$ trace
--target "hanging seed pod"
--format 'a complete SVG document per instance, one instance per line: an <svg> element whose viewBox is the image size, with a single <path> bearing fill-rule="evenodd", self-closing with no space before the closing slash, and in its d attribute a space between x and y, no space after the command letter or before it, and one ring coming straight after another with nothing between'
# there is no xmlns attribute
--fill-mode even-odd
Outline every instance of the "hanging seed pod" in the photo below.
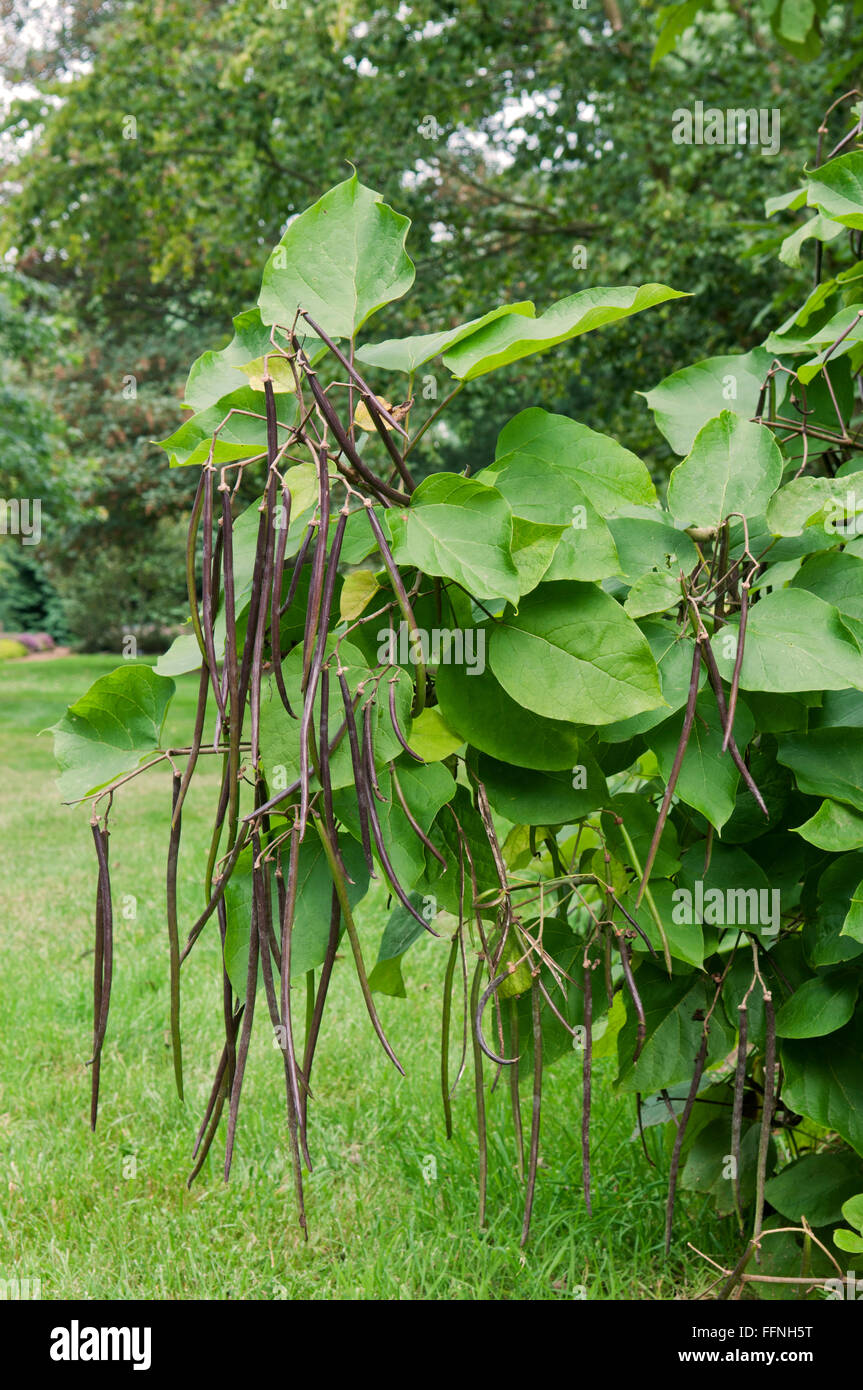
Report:
<svg viewBox="0 0 863 1390"><path fill-rule="evenodd" d="M393 786L403 812L414 833L421 842L443 866L445 871L448 867L446 859L437 849L415 819L408 805L399 781L394 763L390 762L389 769Z"/></svg>
<svg viewBox="0 0 863 1390"><path fill-rule="evenodd" d="M704 1026L687 1099L677 1128L670 1167L665 1229L665 1255L670 1252L675 1200L678 1175L682 1147L688 1124L695 1102L706 1060L708 1043L708 1027Z"/></svg>
<svg viewBox="0 0 863 1390"><path fill-rule="evenodd" d="M255 905L254 885L250 929L250 939L244 1012L237 1054L235 1071L231 1088L224 1168L224 1181L229 1181L232 1160L239 1105L254 1017L259 957L258 915ZM253 870L253 875L260 871Z"/></svg>
<svg viewBox="0 0 863 1390"><path fill-rule="evenodd" d="M204 643L204 659L209 670L212 687L220 717L224 719L225 712L219 676L214 637L215 606L213 592L214 567L213 560L213 469L205 466L204 476L202 520L203 532L202 595L201 627Z"/></svg>
<svg viewBox="0 0 863 1390"><path fill-rule="evenodd" d="M392 727L398 741L406 753L417 762L425 765L425 760L409 746L400 727L395 706L395 688L398 677L389 679L389 710Z"/></svg>
<svg viewBox="0 0 863 1390"><path fill-rule="evenodd" d="M362 845L367 866L371 875L376 877L369 830L369 814L368 803L371 799L366 788L364 766L360 751L359 739L353 705L346 677L345 669L339 664L337 672L344 707L356 793Z"/></svg>
<svg viewBox="0 0 863 1390"><path fill-rule="evenodd" d="M300 836L304 835L308 812L310 773L310 745L316 693L325 653L341 548L347 520L347 512L344 508L339 517L334 536L329 563L321 597L319 626L314 651L308 669L300 731L300 792L301 796L300 817Z"/></svg>
<svg viewBox="0 0 863 1390"><path fill-rule="evenodd" d="M537 975L533 979L531 996L534 1052L534 1074L531 1135L530 1142L526 1196L522 1232L520 1244L523 1248L528 1241L532 1214L538 1163L541 1111L542 1081L542 1045L541 1006Z"/></svg>
<svg viewBox="0 0 863 1390"><path fill-rule="evenodd" d="M482 1050L477 1039L476 1030L472 1028L471 1033L473 1049L479 1168L479 1229L484 1230L486 1226L486 1216L488 1169L488 1152L482 1058ZM479 992L484 962L480 959L475 970L471 993L470 1009L472 1016L476 1016L479 1003Z"/></svg>
<svg viewBox="0 0 863 1390"><path fill-rule="evenodd" d="M592 968L585 952L583 978L584 1001L583 1005L584 1049L582 1061L582 1120L581 1125L582 1175L585 1203L588 1214L592 1216L591 1181L590 1128L592 1093Z"/></svg>
<svg viewBox="0 0 863 1390"><path fill-rule="evenodd" d="M316 529L314 523L310 522L305 533L303 541L295 559L287 596L278 609L279 617L289 610L294 599L304 564L312 541L315 535Z"/></svg>
<svg viewBox="0 0 863 1390"><path fill-rule="evenodd" d="M364 786L365 806L380 861L389 882L396 896L410 915L432 935L438 937L439 935L414 907L407 893L399 881L392 864L385 843L371 787L372 774L369 769L369 755L373 756L369 739L369 750L364 759Z"/></svg>
<svg viewBox="0 0 863 1390"><path fill-rule="evenodd" d="M736 1061L732 1119L731 1151L734 1171L733 1184L735 1207L741 1234L743 1229L743 1220L740 1193L741 1145L742 1120L746 1074L748 1018L747 1004L745 999L738 1007L739 1029L739 1037Z"/></svg>
<svg viewBox="0 0 863 1390"><path fill-rule="evenodd" d="M289 1069L289 1078L303 1156L309 1170L313 1167L307 1146L305 1118L305 1097L308 1093L307 1077L301 1073L297 1064L290 1003L292 938L299 874L299 839L296 823L291 832L288 865L288 885L284 885L280 854L278 871L281 920L281 945L280 998L282 1024L285 1029L286 1051Z"/></svg>
<svg viewBox="0 0 863 1390"><path fill-rule="evenodd" d="M417 625L406 589L378 519L375 515L371 503L366 499L365 508L367 517L392 584L398 604L407 625L410 639L417 642L421 650ZM416 661L416 692L414 713L419 714L425 706L426 684L425 664L421 661Z"/></svg>
<svg viewBox="0 0 863 1390"><path fill-rule="evenodd" d="M98 878L96 916L96 935L94 978L94 1037L91 1086L91 1129L95 1129L97 1121L101 1055L106 1032L113 976L113 911L108 859L108 814L106 810L104 829L94 820L91 824L98 862Z"/></svg>
<svg viewBox="0 0 863 1390"><path fill-rule="evenodd" d="M284 563L290 523L292 500L290 491L283 485L282 494L283 501L278 540L275 554L270 615L270 634L273 672L279 695L286 710L292 718L296 718L287 695L283 679L280 621Z"/></svg>
<svg viewBox="0 0 863 1390"><path fill-rule="evenodd" d="M176 771L173 776L171 829L167 865L167 886L166 890L170 972L170 1026L175 1080L179 1099L183 1101L183 1074L180 1017L180 955L177 898L177 875L181 828L181 816L177 812L182 784L181 775Z"/></svg>
<svg viewBox="0 0 863 1390"><path fill-rule="evenodd" d="M301 1111L303 1128L305 1129L312 1066L339 938L341 919L341 912L338 893L334 885L332 890L329 934L325 957L321 967L321 974L317 992L307 1024L303 1058L303 1073L306 1083L302 1097Z"/></svg>

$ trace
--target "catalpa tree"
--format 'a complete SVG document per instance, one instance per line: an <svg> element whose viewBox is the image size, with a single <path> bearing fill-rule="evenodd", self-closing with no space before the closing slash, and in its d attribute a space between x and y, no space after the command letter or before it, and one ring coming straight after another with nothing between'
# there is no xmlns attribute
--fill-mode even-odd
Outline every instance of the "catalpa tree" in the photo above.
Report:
<svg viewBox="0 0 863 1390"><path fill-rule="evenodd" d="M832 1273L825 1235L863 1181L863 1013L858 1005L863 949L863 545L855 399L863 353L863 153L853 146L860 126L769 212L812 211L782 245L785 260L813 237L837 265L795 313L755 351L697 362L659 383L645 400L678 458L662 500L645 464L615 439L531 402L501 430L494 459L478 458L469 473L420 476L424 438L454 395L481 376L682 296L664 284L586 289L544 309L513 302L445 331L375 343L367 334L372 315L412 287L406 221L353 175L292 221L266 264L258 306L238 315L230 345L197 358L185 391L192 414L164 444L172 465L199 471L186 557L191 623L155 667L127 663L95 683L54 728L64 800L90 802L98 869L91 1119L94 1125L111 990L113 933L108 818L116 789L154 765L174 769L166 881L174 1068L182 1096L180 973L204 931L220 934L225 1039L195 1147L194 1178L225 1116L225 1177L229 1176L252 1029L263 1013L281 1049L299 1223L305 1226L304 1175L312 1170L308 1099L337 948L348 947L374 1034L401 1072L376 1011L375 994L405 995L401 958L429 932L447 954L441 1014L441 1091L448 1135L454 1088L472 1068L478 1133L480 1224L486 1221L488 1083L507 1076L527 1240L537 1171L543 1069L560 1062L581 1092L582 1202L591 1205L591 1093L595 1059L617 1055L617 1089L633 1097L638 1130L664 1125L669 1176L667 1246L678 1186L712 1194L719 1210L753 1233L726 1294L770 1231L803 1221L812 1281ZM197 922L179 923L177 881L183 804L202 754L217 755L222 773ZM199 671L198 711L188 747L165 748L160 740L176 675ZM384 885L393 907L373 963L361 908L373 879ZM241 510L238 487L256 476L260 500Z"/></svg>

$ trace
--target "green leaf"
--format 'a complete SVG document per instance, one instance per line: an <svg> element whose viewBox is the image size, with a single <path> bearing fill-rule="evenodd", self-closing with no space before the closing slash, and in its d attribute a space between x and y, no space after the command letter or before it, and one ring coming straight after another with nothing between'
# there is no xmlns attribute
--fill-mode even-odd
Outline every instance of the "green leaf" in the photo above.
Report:
<svg viewBox="0 0 863 1390"><path fill-rule="evenodd" d="M668 571L651 571L637 578L624 603L624 609L632 618L637 619L650 615L664 613L681 602L681 587L678 579Z"/></svg>
<svg viewBox="0 0 863 1390"><path fill-rule="evenodd" d="M656 664L645 636L612 598L590 584L571 583L544 583L521 603L518 614L507 614L493 629L489 643L489 660L493 673L510 696L523 706L547 718L599 726L655 707L663 703Z"/></svg>
<svg viewBox="0 0 863 1390"><path fill-rule="evenodd" d="M627 1022L618 1037L619 1072L616 1084L621 1091L649 1093L691 1079L693 1062L699 1050L703 1027L703 1016L710 1005L715 987L708 988L700 974L686 974L669 979L664 969L644 959L637 972L637 984L645 1015L646 1035L643 1048L636 1064L632 1062L637 1036L637 1019L631 1004L627 1001ZM718 1014L714 1013L709 1032L707 1061L708 1067L725 1056L733 1044L733 1036Z"/></svg>
<svg viewBox="0 0 863 1390"><path fill-rule="evenodd" d="M835 607L844 619L852 621L847 623L858 640L863 632L863 627L854 627L855 622L863 625L863 559L845 552L830 551L811 555L791 581L791 588L799 588L812 593Z"/></svg>
<svg viewBox="0 0 863 1390"><path fill-rule="evenodd" d="M817 213L786 237L782 243L778 255L779 259L784 265L794 268L801 266L800 251L805 242L810 239L816 239L822 243L832 241L843 232L843 227L838 223Z"/></svg>
<svg viewBox="0 0 863 1390"><path fill-rule="evenodd" d="M847 803L863 814L863 729L841 728L814 729L806 733L783 735L778 738L778 760L793 771L799 789L806 794L830 798Z"/></svg>
<svg viewBox="0 0 863 1390"><path fill-rule="evenodd" d="M804 43L815 20L816 14L814 0L781 0L778 12L778 27L781 37L795 44Z"/></svg>
<svg viewBox="0 0 863 1390"><path fill-rule="evenodd" d="M326 858L317 836L308 835L300 845L298 867L298 886L291 943L291 979L298 979L319 966L325 958L329 936L333 886ZM243 999L246 991L253 889L252 870L252 851L250 846L241 853L225 890L227 925L224 953L225 968L236 993ZM341 837L340 852L348 873L347 896L352 909L368 892L369 876L361 848L347 837ZM278 904L275 874L270 875L270 887L275 921L278 921Z"/></svg>
<svg viewBox="0 0 863 1390"><path fill-rule="evenodd" d="M503 305L476 319L449 330L363 345L356 352L357 359L366 364L384 369L413 373L421 366L491 322L506 315L515 314L531 318L535 317L535 307L530 301Z"/></svg>
<svg viewBox="0 0 863 1390"><path fill-rule="evenodd" d="M537 318L510 315L497 319L454 346L444 356L444 364L456 378L469 380L588 332L671 300L687 296L664 285L648 284L639 287L591 288L557 302Z"/></svg>
<svg viewBox="0 0 863 1390"><path fill-rule="evenodd" d="M533 407L518 413L502 430L498 438L494 463L487 471L492 479L504 470L519 481L513 485L521 509L516 512L530 519L570 523L573 517L569 496L550 514L544 511L545 501L539 500L530 506L532 480L541 479L565 486L560 474L579 487L589 503L605 519L631 506L656 504L656 492L648 470L641 460L614 440L567 417ZM554 496L543 480L543 497Z"/></svg>
<svg viewBox="0 0 863 1390"><path fill-rule="evenodd" d="M209 461L218 466L266 454L265 398L263 392L254 391L248 385L239 388L184 422L174 434L158 444L168 452L171 467L201 465ZM292 401L290 408L290 422L284 420L284 408L280 402L279 443L284 444L294 423L296 407Z"/></svg>
<svg viewBox="0 0 863 1390"><path fill-rule="evenodd" d="M803 477L791 481L780 489L771 500L766 511L767 524L771 533L776 536L798 536L810 525L823 525L829 538L825 545L837 539L835 527L828 527L828 522L839 517L839 509L849 486L843 479Z"/></svg>
<svg viewBox="0 0 863 1390"><path fill-rule="evenodd" d="M410 221L384 203L379 194L361 184L355 175L332 189L291 222L266 264L259 303L263 323L292 327L299 308L306 311L333 338L351 338L378 309L405 294L414 282L415 269L404 248Z"/></svg>
<svg viewBox="0 0 863 1390"><path fill-rule="evenodd" d="M863 230L863 152L856 150L839 156L809 175L807 202L817 208L845 226Z"/></svg>
<svg viewBox="0 0 863 1390"><path fill-rule="evenodd" d="M810 819L794 829L802 838L819 848L835 853L863 849L863 813L828 797Z"/></svg>
<svg viewBox="0 0 863 1390"><path fill-rule="evenodd" d="M724 731L713 692L705 690L697 699L695 717L675 790L678 797L701 812L718 831L734 812L739 773L729 753L721 754ZM684 714L682 710L646 735L648 745L656 755L663 778L667 781L671 772L683 726ZM754 720L743 702L738 701L735 723L735 740L742 753L754 733Z"/></svg>
<svg viewBox="0 0 863 1390"><path fill-rule="evenodd" d="M197 412L201 412L225 397L249 384L239 368L252 359L274 350L271 340L271 327L262 323L259 311L256 307L233 318L235 332L231 342L221 351L206 351L191 366L185 389L184 404Z"/></svg>
<svg viewBox="0 0 863 1390"><path fill-rule="evenodd" d="M773 361L773 354L761 347L744 354L711 357L674 373L660 381L652 390L640 393L653 413L656 425L676 453L683 455L689 453L697 435L706 423L733 405L739 415L748 418L754 416L761 388ZM777 403L781 404L786 389L784 375L776 378Z"/></svg>
<svg viewBox="0 0 863 1390"><path fill-rule="evenodd" d="M763 514L771 497L781 482L783 465L781 454L770 430L725 410L700 430L686 459L671 472L668 489L668 508L682 524L715 528L732 513L741 513L747 518Z"/></svg>
<svg viewBox="0 0 863 1390"><path fill-rule="evenodd" d="M841 929L840 936L848 937L856 943L863 946L863 881L860 881L852 893L849 908Z"/></svg>
<svg viewBox="0 0 863 1390"><path fill-rule="evenodd" d="M654 880L651 874L651 891L665 934L671 956L698 969L703 968L704 952L704 930L699 922L683 922L675 919L674 910L675 902L673 885L665 879ZM638 923L657 955L661 959L664 949L663 940L646 900L636 909L634 900L637 883L633 883L629 902L623 904ZM646 949L642 940L635 937L631 944L634 951L641 952Z"/></svg>
<svg viewBox="0 0 863 1390"><path fill-rule="evenodd" d="M514 824L533 825L553 825L574 822L608 802L609 794L607 783L597 764L581 749L578 758L571 768L559 772L535 771L509 765L482 754L472 756L469 761L480 781L484 783L492 809Z"/></svg>
<svg viewBox="0 0 863 1390"><path fill-rule="evenodd" d="M544 718L520 705L505 691L490 670L475 674L459 666L451 665L438 668L435 681L440 710L448 725L475 748L499 760L523 767L553 771L570 768L578 762L581 734L576 726L568 722Z"/></svg>
<svg viewBox="0 0 863 1390"><path fill-rule="evenodd" d="M460 749L465 741L461 734L456 732L449 727L439 707L426 707L420 715L413 720L410 736L410 747L427 762L442 761Z"/></svg>
<svg viewBox="0 0 863 1390"><path fill-rule="evenodd" d="M856 914L859 923L859 902L855 905L855 896L859 893L860 881L863 876L863 855L853 852L831 859L817 882L817 910L811 911L804 924L802 938L807 960L813 969L839 964L859 957L863 948L863 942L855 940L854 919Z"/></svg>
<svg viewBox="0 0 863 1390"><path fill-rule="evenodd" d="M765 199L765 216L769 218L779 211L789 210L794 211L806 205L806 187L800 187L783 194Z"/></svg>
<svg viewBox="0 0 863 1390"><path fill-rule="evenodd" d="M645 515L611 518L609 525L625 579L631 584L646 571L652 569L666 569L676 574L680 568L689 573L698 561L698 554L692 541L685 531L675 528L669 516L657 512L654 516Z"/></svg>
<svg viewBox="0 0 863 1390"><path fill-rule="evenodd" d="M158 675L147 665L129 664L98 678L83 696L67 708L66 714L50 729L54 736L54 753L61 772L57 784L64 802L78 800L106 786L116 778L134 770L158 748L168 706L176 688L174 681Z"/></svg>
<svg viewBox="0 0 863 1390"><path fill-rule="evenodd" d="M381 791L387 801L375 803L385 848L399 882L407 890L412 889L425 874L425 851L402 810L388 769L379 778ZM399 782L406 801L416 822L427 834L438 812L455 794L456 784L450 773L441 763L417 764L404 755L395 764ZM333 803L336 815L356 839L360 838L360 827L355 788L334 792Z"/></svg>
<svg viewBox="0 0 863 1390"><path fill-rule="evenodd" d="M407 997L401 969L401 962L405 953L415 942L426 934L425 930L401 903L397 903L388 919L381 942L376 963L369 975L369 984L372 991L385 994L392 997ZM408 896L416 911L421 915L427 913L430 922L433 914L429 909L432 905L432 900L417 892L412 892Z"/></svg>
<svg viewBox="0 0 863 1390"><path fill-rule="evenodd" d="M863 1236L847 1230L842 1227L833 1232L833 1240L837 1247L851 1254L863 1255Z"/></svg>
<svg viewBox="0 0 863 1390"><path fill-rule="evenodd" d="M657 809L643 793L618 793L609 804L608 811L602 818L604 831L609 849L623 863L630 863L627 847L622 833L612 816L619 816L631 840L640 864L645 864L657 821ZM677 834L673 821L668 819L664 826L650 879L661 879L670 877L677 872L681 864Z"/></svg>
<svg viewBox="0 0 863 1390"><path fill-rule="evenodd" d="M844 1202L841 1211L842 1217L853 1227L863 1233L863 1194L858 1193Z"/></svg>
<svg viewBox="0 0 863 1390"><path fill-rule="evenodd" d="M692 25L699 13L705 6L705 0L683 0L683 3L663 6L658 15L659 34L651 56L651 69L676 46L677 39Z"/></svg>
<svg viewBox="0 0 863 1390"><path fill-rule="evenodd" d="M814 977L803 984L783 1003L776 1016L776 1033L779 1038L807 1038L824 1036L835 1032L846 1024L853 1015L859 988L859 976L841 970Z"/></svg>
<svg viewBox="0 0 863 1390"><path fill-rule="evenodd" d="M520 593L518 572L510 554L512 535L512 514L507 503L495 489L448 472L432 476L419 485L412 496L410 506L396 514L394 509L387 514L394 558L398 564L415 566L426 574L452 579L480 599L507 598L516 603Z"/></svg>
<svg viewBox="0 0 863 1390"><path fill-rule="evenodd" d="M770 1204L791 1222L800 1223L804 1217L814 1227L832 1225L840 1219L846 1198L857 1192L863 1181L863 1168L851 1152L833 1153L808 1154L786 1166L781 1172L766 1183L765 1195Z"/></svg>
<svg viewBox="0 0 863 1390"><path fill-rule="evenodd" d="M275 792L297 781L300 775L300 720L291 718L283 706L274 678L270 677L262 686L260 714L260 753L271 790ZM391 724L387 692L374 703L372 731L376 763L386 763L400 754L401 746ZM298 643L283 661L283 681L292 708L296 713L302 709L302 645ZM355 695L361 682L368 682L372 674L360 651L349 642L341 641L339 655L351 694ZM344 735L330 758L330 778L333 789L354 785L354 776L348 737ZM396 707L400 727L408 738L413 687L408 672L400 671L397 678ZM344 719L344 708L338 682L331 673L329 688L329 737L331 742ZM315 699L314 726L317 731L320 726L321 693L319 688ZM326 653L330 657L335 649L336 635L331 633L327 640ZM312 776L312 787L318 787L317 779Z"/></svg>
<svg viewBox="0 0 863 1390"><path fill-rule="evenodd" d="M693 661L694 639L687 634L680 635L677 629L659 621L647 621L639 624L651 647L659 673L664 705L622 721L605 726L599 730L599 738L606 743L620 743L646 732L665 721L671 713L684 706L687 701ZM700 687L706 679L706 671L702 663L698 678Z"/></svg>
<svg viewBox="0 0 863 1390"><path fill-rule="evenodd" d="M740 678L741 689L779 692L814 690L838 690L852 686L863 690L863 657L857 643L835 607L802 589L785 588L770 594L752 606L747 624ZM737 624L732 622L713 637L712 644L719 669L724 678L731 679L736 648Z"/></svg>
<svg viewBox="0 0 863 1390"><path fill-rule="evenodd" d="M779 1048L785 1073L783 1096L789 1106L818 1125L835 1131L859 1153L863 1153L863 1017L858 1016L837 1033L821 1040L783 1040Z"/></svg>

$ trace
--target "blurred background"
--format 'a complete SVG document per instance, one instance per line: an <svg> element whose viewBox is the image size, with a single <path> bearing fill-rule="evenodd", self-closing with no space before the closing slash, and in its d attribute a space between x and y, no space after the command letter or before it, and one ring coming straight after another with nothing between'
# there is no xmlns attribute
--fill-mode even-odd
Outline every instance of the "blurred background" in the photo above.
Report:
<svg viewBox="0 0 863 1390"><path fill-rule="evenodd" d="M201 351L228 343L232 316L254 304L266 255L292 217L356 167L361 179L414 221L407 248L418 266L414 290L375 319L371 339L448 327L508 300L533 299L541 312L551 301L589 286L661 281L694 295L671 309L651 312L470 385L424 442L422 471L487 464L501 426L515 411L537 403L616 435L662 475L670 455L639 395L669 372L715 353L749 350L806 294L812 269L777 266L775 252L788 229L764 221L764 199L794 187L800 166L814 155L819 119L832 100L859 83L863 36L860 4L812 0L691 0L667 7L636 0L378 0L70 0L0 0L0 497L41 499L41 542L0 534L0 634L39 633L83 651L118 650L126 632L154 653L187 613L181 559L194 470L171 469L154 443L178 427L188 365ZM708 105L780 109L781 150L767 157L756 147L708 149L672 143L672 112L699 99Z"/></svg>

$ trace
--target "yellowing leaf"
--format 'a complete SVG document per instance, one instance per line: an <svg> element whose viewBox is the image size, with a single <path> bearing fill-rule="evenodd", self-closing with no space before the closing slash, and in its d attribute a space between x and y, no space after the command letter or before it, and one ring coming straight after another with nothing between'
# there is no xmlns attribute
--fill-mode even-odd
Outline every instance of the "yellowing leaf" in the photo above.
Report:
<svg viewBox="0 0 863 1390"><path fill-rule="evenodd" d="M357 426L367 432L374 432L376 428L373 418L364 401L361 400L355 410L354 421ZM375 400L388 412L392 411L391 403L384 398L376 396ZM389 430L392 426L386 425Z"/></svg>
<svg viewBox="0 0 863 1390"><path fill-rule="evenodd" d="M451 730L437 707L425 708L412 724L410 738L410 746L427 762L436 762L441 761L459 749L464 743L463 737Z"/></svg>
<svg viewBox="0 0 863 1390"><path fill-rule="evenodd" d="M248 377L253 389L263 391L265 379L268 375L272 382L274 394L295 392L295 381L288 358L273 352L248 362L237 369Z"/></svg>
<svg viewBox="0 0 863 1390"><path fill-rule="evenodd" d="M311 464L301 464L288 469L283 475L285 483L291 495L292 504L291 509L293 518L299 515L316 502L319 491L316 470Z"/></svg>
<svg viewBox="0 0 863 1390"><path fill-rule="evenodd" d="M360 616L380 586L371 570L362 569L346 576L340 597L340 617L345 620L351 620Z"/></svg>

